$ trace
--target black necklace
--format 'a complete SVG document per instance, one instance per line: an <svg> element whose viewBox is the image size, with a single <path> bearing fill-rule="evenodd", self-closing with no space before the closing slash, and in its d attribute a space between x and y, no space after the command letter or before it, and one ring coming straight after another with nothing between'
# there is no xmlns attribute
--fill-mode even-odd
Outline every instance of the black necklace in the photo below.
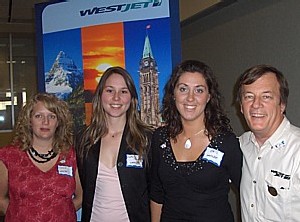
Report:
<svg viewBox="0 0 300 222"><path fill-rule="evenodd" d="M45 154L41 154L36 150L32 147L28 150L28 152L29 154L32 159L36 162L40 163L44 163L48 162L57 156L57 153L54 152L53 149L52 149ZM39 159L35 158L38 157Z"/></svg>

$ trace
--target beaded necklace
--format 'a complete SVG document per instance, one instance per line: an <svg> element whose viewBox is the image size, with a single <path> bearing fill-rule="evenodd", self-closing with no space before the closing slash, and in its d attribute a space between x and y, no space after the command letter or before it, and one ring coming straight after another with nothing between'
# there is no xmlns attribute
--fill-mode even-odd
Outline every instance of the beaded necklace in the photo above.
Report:
<svg viewBox="0 0 300 222"><path fill-rule="evenodd" d="M28 150L28 152L29 154L32 159L36 162L40 163L44 163L48 162L57 156L57 153L54 152L53 149L52 149L45 154L42 154L40 153L32 147ZM39 159L36 158L38 157Z"/></svg>

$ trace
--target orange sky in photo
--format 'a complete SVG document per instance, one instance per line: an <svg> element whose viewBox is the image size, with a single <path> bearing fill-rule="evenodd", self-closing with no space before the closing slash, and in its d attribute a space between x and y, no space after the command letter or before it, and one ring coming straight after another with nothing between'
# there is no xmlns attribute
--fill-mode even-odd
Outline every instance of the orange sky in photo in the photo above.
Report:
<svg viewBox="0 0 300 222"><path fill-rule="evenodd" d="M88 27L81 29L82 41L83 66L84 72L84 90L95 90L99 80L105 69L111 66L125 66L124 44L123 29L123 23L115 23L113 24L107 24Z"/></svg>

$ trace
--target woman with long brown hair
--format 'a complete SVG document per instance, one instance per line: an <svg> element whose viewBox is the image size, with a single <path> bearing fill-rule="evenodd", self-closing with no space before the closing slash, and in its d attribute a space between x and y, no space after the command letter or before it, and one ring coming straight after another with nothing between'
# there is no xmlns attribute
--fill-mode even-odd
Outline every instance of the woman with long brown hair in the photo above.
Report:
<svg viewBox="0 0 300 222"><path fill-rule="evenodd" d="M134 83L129 73L124 69L120 67L111 67L105 71L96 89L92 103L93 107L92 113L91 122L79 137L76 145L78 152L78 161L83 190L82 221L150 221L149 200L148 193L149 171L150 159L149 150L152 132L151 127L142 122L139 116L138 109L138 98Z"/></svg>

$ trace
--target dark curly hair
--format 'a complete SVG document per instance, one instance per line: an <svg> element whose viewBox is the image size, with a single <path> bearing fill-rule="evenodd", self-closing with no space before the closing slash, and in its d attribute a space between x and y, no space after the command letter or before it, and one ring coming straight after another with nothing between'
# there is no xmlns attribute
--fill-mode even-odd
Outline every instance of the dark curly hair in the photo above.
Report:
<svg viewBox="0 0 300 222"><path fill-rule="evenodd" d="M205 113L204 122L206 130L206 134L211 138L220 133L231 131L232 133L232 128L230 125L230 121L228 117L227 117L221 104L222 97L219 91L217 82L212 70L209 66L202 62L195 60L186 60L176 66L173 71L164 89L164 95L163 99L161 112L164 123L167 128L171 138L175 139L177 135L182 132L183 128L180 115L176 107L174 96L174 90L177 83L179 79L184 73L189 72L195 73L196 72L202 74L206 82L211 97L205 108L204 113Z"/></svg>

